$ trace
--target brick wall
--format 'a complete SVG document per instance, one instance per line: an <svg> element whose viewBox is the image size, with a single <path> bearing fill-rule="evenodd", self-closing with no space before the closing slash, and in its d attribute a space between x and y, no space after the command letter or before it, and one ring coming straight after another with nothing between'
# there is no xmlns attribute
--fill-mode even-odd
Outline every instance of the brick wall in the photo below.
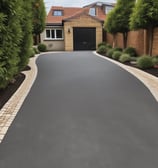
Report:
<svg viewBox="0 0 158 168"><path fill-rule="evenodd" d="M158 28L155 28L154 33L153 40L153 44L152 55L158 55Z"/></svg>
<svg viewBox="0 0 158 168"><path fill-rule="evenodd" d="M65 50L68 51L73 51L73 27L92 27L96 28L96 48L98 44L102 42L103 39L102 38L103 35L101 34L103 33L102 30L102 24L101 22L96 20L91 17L88 16L84 14L78 17L79 18L72 19L69 21L64 22L64 26L65 42ZM69 29L71 33L68 33L68 29Z"/></svg>
<svg viewBox="0 0 158 168"><path fill-rule="evenodd" d="M144 30L140 30L138 31L132 31L128 33L128 37L127 46L133 47L137 49L136 50L139 55L143 55L145 52L146 54L147 48L146 48L148 40L146 35L146 31ZM153 44L153 48L152 55L158 55L158 28L155 28L154 33ZM118 33L116 39L116 46L123 48L123 41L122 34ZM112 35L108 33L106 35L105 41L106 41L110 44L112 45L113 39Z"/></svg>

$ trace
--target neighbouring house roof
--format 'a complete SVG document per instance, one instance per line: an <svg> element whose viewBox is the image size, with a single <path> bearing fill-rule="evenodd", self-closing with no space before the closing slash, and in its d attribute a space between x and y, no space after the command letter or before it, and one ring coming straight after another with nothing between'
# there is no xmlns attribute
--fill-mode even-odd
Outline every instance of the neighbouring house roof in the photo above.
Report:
<svg viewBox="0 0 158 168"><path fill-rule="evenodd" d="M90 16L99 21L103 22L105 20L106 16L104 9L105 6L113 6L113 4L109 3L96 2L88 5L81 8L77 7L68 7L56 6L52 6L47 16L46 23L46 25L62 25L63 21L67 21L71 19L79 17L81 15L85 14ZM96 15L94 16L90 15L89 13L89 9L93 7L97 7ZM53 13L55 11L62 11L63 15L61 16L54 16Z"/></svg>

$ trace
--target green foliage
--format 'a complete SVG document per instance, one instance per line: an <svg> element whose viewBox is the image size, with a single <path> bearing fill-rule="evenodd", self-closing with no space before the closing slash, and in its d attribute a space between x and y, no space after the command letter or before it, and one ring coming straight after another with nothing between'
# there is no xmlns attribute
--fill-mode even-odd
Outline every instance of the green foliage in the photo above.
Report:
<svg viewBox="0 0 158 168"><path fill-rule="evenodd" d="M129 19L132 12L133 8L135 4L135 0L118 0L116 6L114 10L115 10L116 16L115 21L117 24L116 23L117 31L121 33L128 32L129 30Z"/></svg>
<svg viewBox="0 0 158 168"><path fill-rule="evenodd" d="M42 0L32 0L32 5L33 19L32 18L33 24L33 34L38 35L44 30L45 26L46 12L44 4L44 1Z"/></svg>
<svg viewBox="0 0 158 168"><path fill-rule="evenodd" d="M152 61L154 65L158 65L158 57L154 56L152 59Z"/></svg>
<svg viewBox="0 0 158 168"><path fill-rule="evenodd" d="M102 42L98 44L98 48L103 45L104 46L106 46L106 42Z"/></svg>
<svg viewBox="0 0 158 168"><path fill-rule="evenodd" d="M135 30L140 29L148 29L148 27L154 27L158 25L158 1L156 0L138 0L133 10L133 12L130 18L130 28Z"/></svg>
<svg viewBox="0 0 158 168"><path fill-rule="evenodd" d="M47 49L46 45L41 43L42 44L37 45L39 46L37 47L40 52L44 52L48 50Z"/></svg>
<svg viewBox="0 0 158 168"><path fill-rule="evenodd" d="M98 49L97 50L98 53L101 54L105 54L107 50L107 47L104 45L100 45Z"/></svg>
<svg viewBox="0 0 158 168"><path fill-rule="evenodd" d="M20 60L19 57L20 50L19 46L21 42L22 36L22 32L20 20L21 14L21 2L20 0L4 1L1 0L0 3L0 42L1 40L0 47L0 62L3 63L0 67L1 71L0 80L0 88L3 88L7 86L7 85L14 77L18 72L18 64Z"/></svg>
<svg viewBox="0 0 158 168"><path fill-rule="evenodd" d="M40 21L41 21L40 26L35 26L39 31L39 27L41 28L39 32L43 30L45 21L45 15L43 15L44 17L43 21L40 11L45 10L43 0L39 0L40 8L42 9L38 10L32 10L34 2L38 1L36 0L26 0L28 1L20 0L0 0L0 88L5 88L9 82L13 80L16 75L27 65L30 57L34 55L34 51L32 48L32 44L33 44L32 40L33 24L33 16L32 11L37 14L38 14L38 16L36 15Z"/></svg>
<svg viewBox="0 0 158 168"><path fill-rule="evenodd" d="M109 49L106 54L109 58L112 58L113 52L116 50L112 49Z"/></svg>
<svg viewBox="0 0 158 168"><path fill-rule="evenodd" d="M114 9L110 11L107 16L104 23L104 28L108 33L115 34L118 32L117 27L116 23L117 25L116 18L117 14L115 10Z"/></svg>
<svg viewBox="0 0 158 168"><path fill-rule="evenodd" d="M154 28L158 26L158 1L156 0L138 0L136 4L132 14L130 18L130 28L133 30L142 29L146 29L148 34L149 42L147 48L147 53L150 55L152 55L153 36L153 32Z"/></svg>
<svg viewBox="0 0 158 168"><path fill-rule="evenodd" d="M128 54L125 53L121 55L119 59L119 61L123 63L128 62L131 60L131 56Z"/></svg>
<svg viewBox="0 0 158 168"><path fill-rule="evenodd" d="M39 54L40 53L38 49L35 47L33 47L33 48L35 54Z"/></svg>
<svg viewBox="0 0 158 168"><path fill-rule="evenodd" d="M132 12L132 10L135 4L135 0L117 0L116 6L114 8L107 16L107 17L104 23L104 29L108 32L114 35L115 38L115 34L119 32L123 34L124 49L126 47L127 43L127 36L129 29L130 31L129 24L129 19Z"/></svg>
<svg viewBox="0 0 158 168"><path fill-rule="evenodd" d="M121 51L114 51L112 55L112 58L116 60L120 60L119 59L122 53Z"/></svg>
<svg viewBox="0 0 158 168"><path fill-rule="evenodd" d="M145 56L140 56L137 60L137 66L142 69L147 69L153 67L153 65L154 65L152 61L152 57L147 55L143 55Z"/></svg>
<svg viewBox="0 0 158 168"><path fill-rule="evenodd" d="M106 44L106 46L109 50L110 49L113 47L109 44Z"/></svg>
<svg viewBox="0 0 158 168"><path fill-rule="evenodd" d="M128 54L132 57L138 56L137 55L135 48L131 47L127 47L127 48L123 50L123 54L124 53Z"/></svg>
<svg viewBox="0 0 158 168"><path fill-rule="evenodd" d="M121 51L122 53L122 48L118 47L116 47L115 46L114 51Z"/></svg>
<svg viewBox="0 0 158 168"><path fill-rule="evenodd" d="M20 46L20 54L19 71L20 71L25 68L29 61L30 56L32 55L31 52L32 52L31 49L33 44L32 29L32 0L26 0L28 1L23 1L22 6L21 17L20 19L22 31L23 35Z"/></svg>

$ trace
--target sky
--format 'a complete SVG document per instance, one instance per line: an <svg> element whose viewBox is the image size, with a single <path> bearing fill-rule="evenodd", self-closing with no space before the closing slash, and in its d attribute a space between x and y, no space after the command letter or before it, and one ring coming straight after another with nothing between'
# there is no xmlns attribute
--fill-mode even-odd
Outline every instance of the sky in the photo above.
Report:
<svg viewBox="0 0 158 168"><path fill-rule="evenodd" d="M49 9L50 11L51 6L62 6L77 7L82 7L84 6L98 1L103 2L111 2L113 3L117 1L115 0L77 0L79 1L73 0L44 0L47 12L48 14Z"/></svg>

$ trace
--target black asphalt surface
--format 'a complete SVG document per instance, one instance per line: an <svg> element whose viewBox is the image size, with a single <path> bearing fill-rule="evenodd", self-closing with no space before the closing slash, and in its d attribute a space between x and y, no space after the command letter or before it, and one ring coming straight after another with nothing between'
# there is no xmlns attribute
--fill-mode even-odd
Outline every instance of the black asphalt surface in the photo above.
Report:
<svg viewBox="0 0 158 168"><path fill-rule="evenodd" d="M62 53L47 54L40 56L37 62L39 72L36 80L29 94L7 134L4 140L0 145L0 168L158 168L158 104L145 86L138 80L130 74L116 65L96 56L91 52L66 52Z"/></svg>

